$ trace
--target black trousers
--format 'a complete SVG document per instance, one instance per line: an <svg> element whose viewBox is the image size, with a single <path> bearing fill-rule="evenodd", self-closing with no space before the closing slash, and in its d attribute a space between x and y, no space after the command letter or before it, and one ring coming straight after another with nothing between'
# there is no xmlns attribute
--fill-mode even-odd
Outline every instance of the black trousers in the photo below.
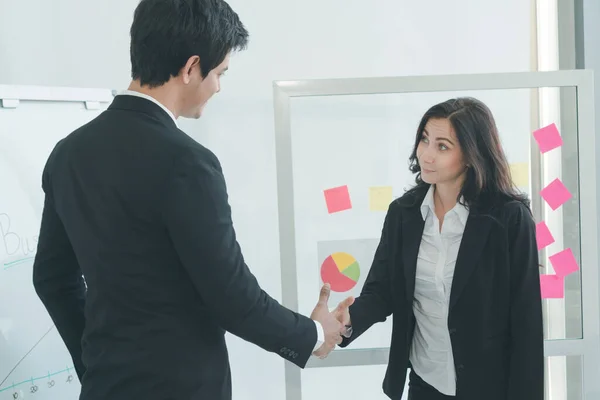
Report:
<svg viewBox="0 0 600 400"><path fill-rule="evenodd" d="M408 400L461 400L457 397L453 396L448 396L441 393L436 389L424 381L411 369L409 376L409 387Z"/></svg>

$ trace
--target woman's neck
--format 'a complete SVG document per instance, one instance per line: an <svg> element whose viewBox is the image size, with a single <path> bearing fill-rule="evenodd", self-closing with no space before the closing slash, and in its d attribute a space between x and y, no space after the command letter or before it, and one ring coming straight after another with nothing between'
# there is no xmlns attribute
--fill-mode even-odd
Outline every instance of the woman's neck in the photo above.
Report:
<svg viewBox="0 0 600 400"><path fill-rule="evenodd" d="M444 184L435 184L433 197L436 210L436 214L444 215L456 205L459 193L460 193L460 186L446 183Z"/></svg>

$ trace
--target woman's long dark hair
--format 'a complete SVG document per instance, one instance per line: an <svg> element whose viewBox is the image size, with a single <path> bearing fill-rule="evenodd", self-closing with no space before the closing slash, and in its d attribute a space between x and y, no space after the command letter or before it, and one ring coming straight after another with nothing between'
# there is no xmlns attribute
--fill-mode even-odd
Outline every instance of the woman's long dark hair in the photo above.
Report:
<svg viewBox="0 0 600 400"><path fill-rule="evenodd" d="M529 201L526 195L518 191L512 180L509 165L500 142L498 131L493 115L488 107L479 100L469 97L451 99L431 107L424 115L418 127L413 151L409 159L411 172L416 173L416 186L410 189L406 194L421 194L430 186L421 179L421 170L417 156L417 149L422 137L425 126L430 119L447 119L453 128L463 153L464 163L468 165L465 180L457 199L462 204L469 207L477 207L484 204L491 205L499 201L516 200L521 202L529 208Z"/></svg>

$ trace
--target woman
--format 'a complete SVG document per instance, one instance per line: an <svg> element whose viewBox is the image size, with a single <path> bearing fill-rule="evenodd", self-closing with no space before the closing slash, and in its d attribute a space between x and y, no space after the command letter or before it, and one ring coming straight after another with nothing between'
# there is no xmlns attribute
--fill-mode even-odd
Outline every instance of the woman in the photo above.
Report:
<svg viewBox="0 0 600 400"><path fill-rule="evenodd" d="M392 399L402 399L407 368L411 368L408 400L543 400L544 365L542 311L535 228L527 199L514 188L493 116L487 106L474 98L457 98L434 106L426 112L418 128L414 149L410 158L412 172L416 173L416 186L391 204L385 219L381 239L369 274L361 293L347 312L336 311L339 320L352 328L340 346L345 347L376 323L393 314L393 329L388 368L383 384L384 392Z"/></svg>

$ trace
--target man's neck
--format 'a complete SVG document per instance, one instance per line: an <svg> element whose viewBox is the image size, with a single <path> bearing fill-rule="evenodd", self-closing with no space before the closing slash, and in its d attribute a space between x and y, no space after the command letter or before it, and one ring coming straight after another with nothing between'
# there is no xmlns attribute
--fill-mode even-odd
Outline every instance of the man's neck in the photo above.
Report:
<svg viewBox="0 0 600 400"><path fill-rule="evenodd" d="M147 87L149 86L143 86L139 84L139 81L132 81L129 86L127 90L138 92L144 94L153 98L160 103L170 110L173 115L177 118L179 117L178 109L177 104L177 96L174 91L170 88L168 83L158 87L152 88Z"/></svg>

